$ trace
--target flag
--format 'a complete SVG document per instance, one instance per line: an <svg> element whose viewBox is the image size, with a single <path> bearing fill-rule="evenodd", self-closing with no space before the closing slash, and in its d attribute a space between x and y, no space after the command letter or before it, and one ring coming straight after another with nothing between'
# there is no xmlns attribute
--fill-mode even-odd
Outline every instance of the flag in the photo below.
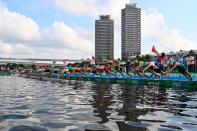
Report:
<svg viewBox="0 0 197 131"><path fill-rule="evenodd" d="M154 53L157 53L157 51L154 46L154 44L151 51Z"/></svg>
<svg viewBox="0 0 197 131"><path fill-rule="evenodd" d="M95 60L95 58L96 57L92 56L92 60Z"/></svg>

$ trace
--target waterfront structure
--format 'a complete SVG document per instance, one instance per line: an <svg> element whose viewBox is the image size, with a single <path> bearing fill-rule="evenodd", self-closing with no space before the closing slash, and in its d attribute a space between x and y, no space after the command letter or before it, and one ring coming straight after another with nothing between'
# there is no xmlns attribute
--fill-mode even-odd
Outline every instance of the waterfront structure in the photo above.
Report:
<svg viewBox="0 0 197 131"><path fill-rule="evenodd" d="M135 55L140 55L141 53L141 9L136 7L136 4L126 4L126 6L121 12L121 57L123 60L128 59Z"/></svg>
<svg viewBox="0 0 197 131"><path fill-rule="evenodd" d="M104 60L105 59L114 59L114 19L113 21L110 17L110 15L100 15L100 19L95 21L95 58L96 62L99 62Z"/></svg>

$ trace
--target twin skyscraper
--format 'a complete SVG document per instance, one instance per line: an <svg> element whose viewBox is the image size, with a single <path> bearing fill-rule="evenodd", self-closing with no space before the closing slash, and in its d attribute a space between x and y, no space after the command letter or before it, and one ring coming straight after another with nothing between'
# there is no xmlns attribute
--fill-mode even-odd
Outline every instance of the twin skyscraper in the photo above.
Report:
<svg viewBox="0 0 197 131"><path fill-rule="evenodd" d="M121 10L121 59L124 60L128 59L135 55L140 55L141 53L141 9L136 7L136 4L126 4L125 8ZM110 19L110 15L101 15L99 20L95 20L95 56L96 62L99 62L104 60L105 59L113 59L114 57L114 20Z"/></svg>

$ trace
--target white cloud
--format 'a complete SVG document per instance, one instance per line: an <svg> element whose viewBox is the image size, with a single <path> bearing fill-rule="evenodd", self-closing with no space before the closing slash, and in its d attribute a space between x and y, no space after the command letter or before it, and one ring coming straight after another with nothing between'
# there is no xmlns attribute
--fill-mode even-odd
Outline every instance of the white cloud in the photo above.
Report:
<svg viewBox="0 0 197 131"><path fill-rule="evenodd" d="M53 25L50 27L44 30L42 34L43 34L43 39L47 41L51 46L59 48L65 48L74 50L85 51L89 51L93 50L93 44L90 40L86 39L80 35L83 32L79 32L73 28L65 24L64 22L60 21L55 21Z"/></svg>
<svg viewBox="0 0 197 131"><path fill-rule="evenodd" d="M2 53L2 55L7 54L9 55L10 54L13 52L13 49L10 44L6 43L3 43L0 39L0 47L1 45L0 49L0 53Z"/></svg>
<svg viewBox="0 0 197 131"><path fill-rule="evenodd" d="M28 42L37 39L39 36L39 28L37 24L31 19L25 16L18 13L9 11L7 8L3 7L4 6L0 4L0 36L1 40L5 41L6 42L17 42L21 41Z"/></svg>
<svg viewBox="0 0 197 131"><path fill-rule="evenodd" d="M144 53L149 53L149 50L146 49L151 49L152 45L154 44L159 51L163 51L168 52L172 51L187 50L196 49L197 45L197 43L191 41L183 36L182 35L180 30L176 29L169 28L167 24L165 22L163 15L160 13L155 9L150 9L148 12L142 11L142 36L143 40L142 47ZM152 43L145 43L149 40L152 40Z"/></svg>
<svg viewBox="0 0 197 131"><path fill-rule="evenodd" d="M98 1L94 0L54 0L54 2L60 9L64 10L65 14L66 13L77 15L94 16L99 14L101 10L100 10L102 7L102 5L96 2Z"/></svg>
<svg viewBox="0 0 197 131"><path fill-rule="evenodd" d="M18 55L16 54L27 55L34 55L34 52L32 48L26 45L22 44L19 44L19 43L15 45L15 54Z"/></svg>
<svg viewBox="0 0 197 131"><path fill-rule="evenodd" d="M101 2L100 0L53 0L55 4L58 8L62 10L66 13L83 16L89 16L98 17L98 15L105 14L109 14L114 18L116 18L121 19L116 16L120 16L120 9L124 7L126 2L127 3L130 1L128 0L106 0Z"/></svg>
<svg viewBox="0 0 197 131"><path fill-rule="evenodd" d="M64 57L77 58L85 56L91 56L94 50L93 47L94 46L92 42L87 35L87 33L83 34L82 35L83 29L85 33L88 31L81 28L79 30L72 27L68 25L61 21L55 21L52 26L47 27L49 28L39 29L37 24L33 19L29 18L24 15L8 10L7 8L0 4L0 39L0 43L1 47L0 52L4 54L4 56L7 55L15 57L17 56L30 57L28 56L37 57L44 57L42 56L54 58Z"/></svg>
<svg viewBox="0 0 197 131"><path fill-rule="evenodd" d="M160 33L165 31L166 29L167 31L163 15L159 13L154 9L150 9L148 12L142 11L141 14L141 18L142 24L141 22L142 30L142 34L143 38L151 38L157 36L159 36Z"/></svg>

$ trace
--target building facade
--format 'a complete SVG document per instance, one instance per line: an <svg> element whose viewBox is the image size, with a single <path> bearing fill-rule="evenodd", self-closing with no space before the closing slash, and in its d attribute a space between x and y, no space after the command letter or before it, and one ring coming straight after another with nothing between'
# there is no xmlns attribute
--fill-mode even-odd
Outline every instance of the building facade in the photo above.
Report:
<svg viewBox="0 0 197 131"><path fill-rule="evenodd" d="M136 7L136 4L126 4L126 6L121 12L121 57L123 60L128 59L134 55L140 55L141 53L141 9Z"/></svg>
<svg viewBox="0 0 197 131"><path fill-rule="evenodd" d="M101 15L99 20L96 20L95 23L95 58L96 62L99 62L105 59L113 59L114 57L114 19L113 21L110 17L110 15Z"/></svg>

